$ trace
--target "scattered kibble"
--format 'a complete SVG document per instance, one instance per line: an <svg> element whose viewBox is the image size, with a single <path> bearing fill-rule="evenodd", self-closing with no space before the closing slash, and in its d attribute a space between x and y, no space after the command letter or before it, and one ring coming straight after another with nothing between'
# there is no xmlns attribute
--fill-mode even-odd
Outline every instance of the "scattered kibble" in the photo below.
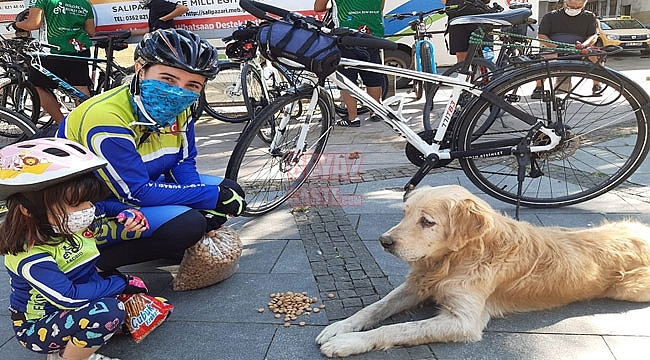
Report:
<svg viewBox="0 0 650 360"><path fill-rule="evenodd" d="M331 299L335 297L336 296L332 293L330 293L326 296Z"/></svg>
<svg viewBox="0 0 650 360"><path fill-rule="evenodd" d="M316 297L309 297L307 292L296 292L288 291L283 293L281 292L268 294L271 299L267 304L268 308L274 313L274 317L278 319L283 319L284 323L284 327L289 327L292 321L296 321L299 316L311 313L318 313L320 309L324 309L324 305L317 306L318 298ZM298 324L301 326L305 326L306 322L302 321ZM257 311L261 313L266 310L263 308L261 308Z"/></svg>

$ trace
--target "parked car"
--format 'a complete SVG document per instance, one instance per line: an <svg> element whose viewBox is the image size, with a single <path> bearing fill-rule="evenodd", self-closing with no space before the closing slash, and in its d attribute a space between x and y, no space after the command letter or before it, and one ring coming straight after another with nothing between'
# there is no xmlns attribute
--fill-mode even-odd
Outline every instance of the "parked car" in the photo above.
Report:
<svg viewBox="0 0 650 360"><path fill-rule="evenodd" d="M622 16L615 18L606 18L598 20L598 30L599 39L597 43L598 46L616 45L621 47L626 50L640 50L642 55L650 54L650 29L646 28L637 20L629 16Z"/></svg>

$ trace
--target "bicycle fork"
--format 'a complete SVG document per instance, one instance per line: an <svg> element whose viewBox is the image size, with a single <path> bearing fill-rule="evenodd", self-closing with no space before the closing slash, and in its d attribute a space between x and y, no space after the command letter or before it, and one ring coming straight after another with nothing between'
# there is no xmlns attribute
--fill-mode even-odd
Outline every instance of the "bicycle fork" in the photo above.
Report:
<svg viewBox="0 0 650 360"><path fill-rule="evenodd" d="M283 163L289 168L294 164L298 163L301 155L308 151L306 140L310 124L318 102L319 91L318 87L314 87L310 100L308 108L303 121L299 124L300 130L293 149L286 153L282 154L278 152L282 140L291 119L291 117L296 105L295 101L285 106L282 116L278 125L270 146L271 152L274 155L283 157L284 159ZM318 143L318 139L314 143Z"/></svg>

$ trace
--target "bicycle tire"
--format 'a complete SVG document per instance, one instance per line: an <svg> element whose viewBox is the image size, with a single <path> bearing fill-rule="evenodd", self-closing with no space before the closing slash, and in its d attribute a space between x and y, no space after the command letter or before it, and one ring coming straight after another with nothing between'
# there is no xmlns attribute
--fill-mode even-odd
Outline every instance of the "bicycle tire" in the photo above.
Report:
<svg viewBox="0 0 650 360"><path fill-rule="evenodd" d="M428 82L423 82L419 85L423 88L425 99L425 104L423 110L423 123L425 131L431 131L432 129L430 122L430 114L433 107L433 99L438 88L439 85ZM423 41L420 46L420 57L422 72L429 73L433 73L432 61L433 51L428 41Z"/></svg>
<svg viewBox="0 0 650 360"><path fill-rule="evenodd" d="M244 214L248 216L262 215L278 207L290 198L308 179L318 162L328 140L334 115L331 96L320 88L314 115L309 122L305 148L301 149L300 154L296 154L295 145L301 130L301 122L306 120L306 112L289 116L289 123L277 141L278 147L270 151L269 145L258 137L259 129L268 123L278 121L277 119L291 113L293 103L304 102L303 108L307 108L311 100L313 87L307 86L311 90L288 92L266 107L246 129L236 144L228 163L225 176L239 183L246 192L247 207Z"/></svg>
<svg viewBox="0 0 650 360"><path fill-rule="evenodd" d="M240 63L232 62L223 62L219 64L219 71L214 79L207 81L204 90L203 104L200 105L205 113L218 120L231 123L240 123L251 119L245 109L245 104L243 94L243 89L235 90L237 84L240 83L241 75L241 67Z"/></svg>
<svg viewBox="0 0 650 360"><path fill-rule="evenodd" d="M241 79L243 95L249 118L253 119L262 109L268 105L269 100L265 94L262 76L257 68L248 63L243 66L241 70Z"/></svg>
<svg viewBox="0 0 650 360"><path fill-rule="evenodd" d="M37 130L36 128L29 118L11 109L4 107L0 107L0 148L22 141L26 140L34 135Z"/></svg>
<svg viewBox="0 0 650 360"><path fill-rule="evenodd" d="M556 87L548 97L563 106L564 127L556 130L560 135L565 129L568 135L552 150L530 155L532 165L527 165L520 201L520 205L536 208L547 208L571 205L592 199L609 191L623 182L638 168L647 155L650 111L646 108L650 98L637 84L615 71L576 61L558 61L539 64L513 72L492 82L486 89L516 107L547 123L557 120L557 108L541 99L530 99L536 80L544 80L547 87ZM457 150L464 151L515 145L531 130L531 126L502 111L494 120L490 102L479 97L468 109L459 128ZM459 159L464 173L476 186L491 196L511 204L517 204L517 161L513 155L505 157L468 158ZM600 81L603 87L600 98L592 95L593 80ZM539 132L532 134L535 144L543 145L549 139ZM559 87L563 81L567 85L564 90Z"/></svg>
<svg viewBox="0 0 650 360"><path fill-rule="evenodd" d="M41 111L40 98L35 87L31 82L24 81L17 85L14 90L13 95L14 110L22 114L31 120L34 125L38 128L46 127L52 124L53 120L49 117L41 118Z"/></svg>

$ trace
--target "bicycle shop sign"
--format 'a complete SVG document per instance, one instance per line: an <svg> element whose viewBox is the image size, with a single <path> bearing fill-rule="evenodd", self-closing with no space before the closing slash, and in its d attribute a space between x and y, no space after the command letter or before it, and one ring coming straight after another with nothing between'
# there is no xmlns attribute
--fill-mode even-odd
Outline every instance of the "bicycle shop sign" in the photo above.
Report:
<svg viewBox="0 0 650 360"><path fill-rule="evenodd" d="M189 12L175 19L176 27L194 31L204 38L222 38L229 35L239 26L245 25L247 21L260 21L239 7L239 0L177 0L174 2L188 6ZM148 9L142 8L138 1L106 0L88 0L93 6L97 31L131 30L134 34L143 33L148 30ZM313 8L313 2L308 2L301 0L269 0L264 3L310 15L314 15ZM25 8L24 1L0 1L0 21L6 23L12 21L18 13ZM2 26L3 33L7 32L4 26Z"/></svg>

